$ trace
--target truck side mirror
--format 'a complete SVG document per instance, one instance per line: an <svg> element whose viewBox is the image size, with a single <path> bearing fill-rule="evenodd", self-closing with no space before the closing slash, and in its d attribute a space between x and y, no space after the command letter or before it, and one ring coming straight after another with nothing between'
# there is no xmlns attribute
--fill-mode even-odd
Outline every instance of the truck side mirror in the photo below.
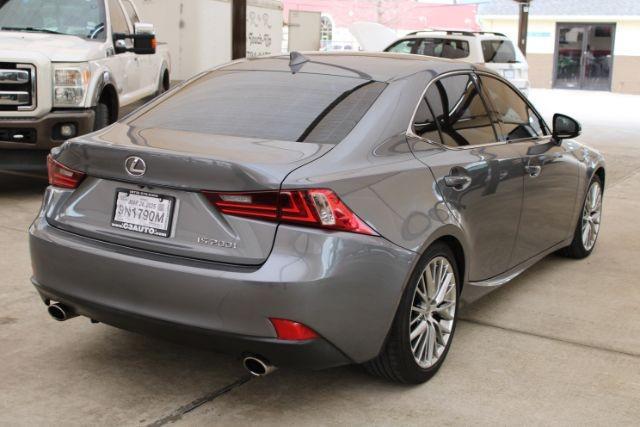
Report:
<svg viewBox="0 0 640 427"><path fill-rule="evenodd" d="M136 23L134 34L115 33L113 34L114 44L114 49L117 54L125 52L131 52L142 55L151 55L156 53L157 43L153 25L144 23ZM124 40L128 38L133 41L133 48L128 48Z"/></svg>

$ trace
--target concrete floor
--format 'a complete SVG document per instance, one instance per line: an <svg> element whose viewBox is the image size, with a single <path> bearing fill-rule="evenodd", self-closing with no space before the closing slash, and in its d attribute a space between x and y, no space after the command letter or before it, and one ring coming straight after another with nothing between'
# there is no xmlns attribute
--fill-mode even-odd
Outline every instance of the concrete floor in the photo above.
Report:
<svg viewBox="0 0 640 427"><path fill-rule="evenodd" d="M355 366L316 372L281 370L266 378L248 380L237 361L229 357L129 333L83 319L60 323L50 320L29 281L30 271L26 230L40 204L43 182L23 176L0 174L0 425L186 425L310 424L315 425L466 424L637 425L640 418L640 226L640 146L639 97L602 93L535 91L532 96L546 116L560 110L584 122L583 141L605 152L609 164L601 238L591 258L576 262L551 255L522 276L464 311L449 357L438 375L427 384L413 387L393 385L367 375Z"/></svg>

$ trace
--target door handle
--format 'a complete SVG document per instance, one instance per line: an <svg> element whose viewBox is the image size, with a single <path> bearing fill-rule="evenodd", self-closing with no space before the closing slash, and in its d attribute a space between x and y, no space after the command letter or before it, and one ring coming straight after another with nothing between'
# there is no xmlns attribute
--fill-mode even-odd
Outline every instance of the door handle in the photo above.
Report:
<svg viewBox="0 0 640 427"><path fill-rule="evenodd" d="M540 176L542 171L542 167L538 165L527 165L524 167L526 172L532 177L536 177Z"/></svg>
<svg viewBox="0 0 640 427"><path fill-rule="evenodd" d="M444 181L446 186L458 191L463 190L468 187L471 183L471 178L467 176L457 175L449 175L444 177Z"/></svg>

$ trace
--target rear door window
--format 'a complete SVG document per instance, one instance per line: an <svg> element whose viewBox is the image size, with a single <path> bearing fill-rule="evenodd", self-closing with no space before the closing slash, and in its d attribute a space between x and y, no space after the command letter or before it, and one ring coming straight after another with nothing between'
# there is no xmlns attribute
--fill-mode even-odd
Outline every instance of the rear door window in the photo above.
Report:
<svg viewBox="0 0 640 427"><path fill-rule="evenodd" d="M513 44L510 40L484 40L481 42L485 64L486 63L516 63L520 62Z"/></svg>
<svg viewBox="0 0 640 427"><path fill-rule="evenodd" d="M135 127L153 127L184 131L265 139L338 144L357 125L386 86L384 83L359 79L316 74L256 71L213 71L189 84L129 123Z"/></svg>
<svg viewBox="0 0 640 427"><path fill-rule="evenodd" d="M426 98L423 98L418 106L413 122L413 131L416 135L433 142L442 143L437 123L433 114L429 106L426 101Z"/></svg>
<svg viewBox="0 0 640 427"><path fill-rule="evenodd" d="M467 58L470 54L469 47L469 42L462 40L435 38L425 38L420 41L420 43L415 53L423 55L453 59Z"/></svg>
<svg viewBox="0 0 640 427"><path fill-rule="evenodd" d="M426 93L426 99L434 116L441 133L442 143L447 146L456 147L492 143L498 141L497 135L494 129L493 124L471 74L460 74L439 79L432 83Z"/></svg>
<svg viewBox="0 0 640 427"><path fill-rule="evenodd" d="M508 85L496 78L483 75L480 76L481 84L488 100L490 108L494 110L493 114L499 122L502 133L502 139L508 141L523 139L537 138L545 134L544 130L544 123L541 119L524 99L513 89Z"/></svg>

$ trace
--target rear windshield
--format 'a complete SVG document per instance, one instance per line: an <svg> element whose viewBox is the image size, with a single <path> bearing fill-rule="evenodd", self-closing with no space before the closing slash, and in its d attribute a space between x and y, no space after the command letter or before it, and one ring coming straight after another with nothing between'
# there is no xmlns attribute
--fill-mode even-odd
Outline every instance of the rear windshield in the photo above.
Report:
<svg viewBox="0 0 640 427"><path fill-rule="evenodd" d="M338 144L359 122L387 85L381 83L358 79L315 74L256 71L221 71L212 72L186 86L130 123L134 127L153 127L192 132L278 140Z"/></svg>
<svg viewBox="0 0 640 427"><path fill-rule="evenodd" d="M515 63L520 62L513 44L510 40L484 40L482 43L482 47L485 63Z"/></svg>

